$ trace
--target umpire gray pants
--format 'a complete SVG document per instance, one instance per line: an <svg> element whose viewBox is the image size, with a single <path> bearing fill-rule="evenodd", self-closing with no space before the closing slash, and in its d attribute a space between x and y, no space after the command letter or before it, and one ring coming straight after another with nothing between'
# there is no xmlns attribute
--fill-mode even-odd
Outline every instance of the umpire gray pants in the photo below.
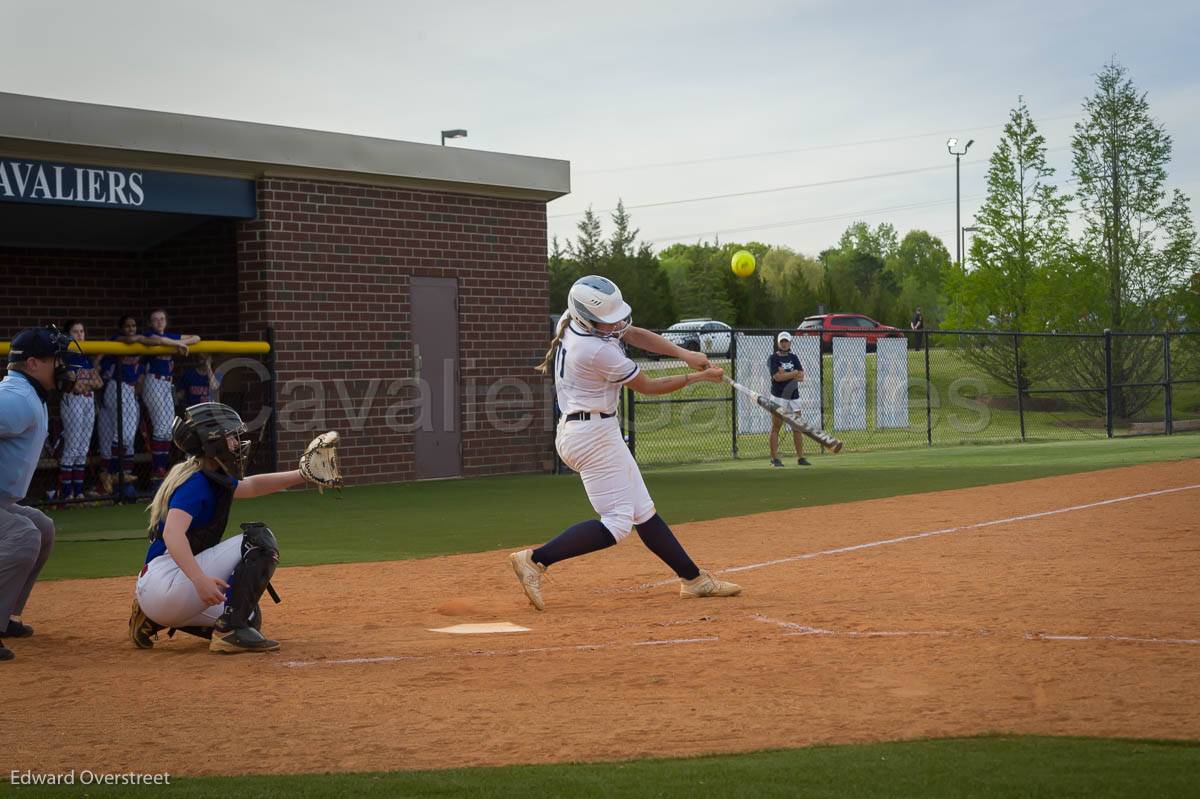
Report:
<svg viewBox="0 0 1200 799"><path fill-rule="evenodd" d="M39 510L11 503L0 503L0 629L6 626L11 615L21 615L38 575L48 559L54 542L55 532L52 520Z"/></svg>

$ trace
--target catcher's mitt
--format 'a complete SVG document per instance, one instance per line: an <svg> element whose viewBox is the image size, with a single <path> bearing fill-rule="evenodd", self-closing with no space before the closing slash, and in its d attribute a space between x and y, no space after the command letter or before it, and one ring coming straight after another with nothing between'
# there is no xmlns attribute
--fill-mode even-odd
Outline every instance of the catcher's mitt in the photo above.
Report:
<svg viewBox="0 0 1200 799"><path fill-rule="evenodd" d="M343 484L337 461L336 449L339 437L337 432L331 431L317 436L306 448L299 461L299 470L303 478L318 487L319 492L323 493L324 488L335 488L340 490Z"/></svg>

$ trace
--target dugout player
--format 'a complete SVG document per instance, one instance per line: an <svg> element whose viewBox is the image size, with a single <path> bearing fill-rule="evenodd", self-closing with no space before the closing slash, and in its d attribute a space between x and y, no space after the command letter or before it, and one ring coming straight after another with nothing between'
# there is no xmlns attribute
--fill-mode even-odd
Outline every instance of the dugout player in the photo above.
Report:
<svg viewBox="0 0 1200 799"><path fill-rule="evenodd" d="M770 391L774 401L786 410L800 412L799 390L798 383L804 379L804 372L798 356L790 351L792 337L789 332L783 331L777 334L775 341L775 350L768 358L767 368L771 379ZM784 467L778 456L779 433L783 421L773 412L770 416L772 426L769 437L771 463L772 467ZM793 429L792 434L799 465L808 467L811 463L803 456L803 435L800 431Z"/></svg>
<svg viewBox="0 0 1200 799"><path fill-rule="evenodd" d="M260 522L241 524L242 533L222 540L233 500L268 495L306 482L298 470L245 477L250 443L242 438L246 428L236 411L225 404L210 402L190 407L173 421L173 441L188 457L171 469L150 504L149 547L137 581L129 628L130 637L137 648L152 649L157 632L170 628L210 640L210 651L226 653L274 651L280 646L261 634L260 598L267 589L280 555L273 531Z"/></svg>
<svg viewBox="0 0 1200 799"><path fill-rule="evenodd" d="M667 394L699 381L722 382L723 370L710 366L706 354L688 351L651 332L631 326L631 309L613 282L599 275L577 279L568 294L568 310L562 314L557 331L538 370L553 377L561 416L557 427L556 448L564 464L581 475L588 498L600 518L577 523L543 546L510 554L510 562L530 603L538 610L544 610L539 577L555 563L612 546L636 530L643 543L679 576L682 597L734 596L742 590L737 584L719 580L696 566L657 511L636 464L624 440L616 413L621 387L625 385L645 395ZM623 340L643 350L680 359L697 372L651 379L626 354Z"/></svg>
<svg viewBox="0 0 1200 799"><path fill-rule="evenodd" d="M99 376L98 357L71 350L66 356L66 367L73 376L70 390L63 393L60 404L60 414L63 430L57 500L84 497L84 481L87 458L95 427L96 407L94 391L104 385ZM81 343L86 340L86 329L82 322L72 319L63 327L72 341Z"/></svg>
<svg viewBox="0 0 1200 799"><path fill-rule="evenodd" d="M142 399L146 406L151 428L152 479L151 486L156 489L166 475L170 462L172 421L175 417L174 388L174 355L156 355L145 357L145 377L142 390ZM164 309L156 309L150 315L150 328L141 333L140 342L150 346L164 346L176 348L181 355L186 355L190 346L199 342L201 337L194 335L185 335L167 330L168 317Z"/></svg>
<svg viewBox="0 0 1200 799"><path fill-rule="evenodd" d="M8 373L0 383L0 661L12 660L14 655L3 643L3 639L21 638L33 635L33 628L22 623L21 616L34 584L53 547L55 532L52 520L37 509L16 504L25 497L48 434L48 394L57 387L65 387L69 378L63 358L70 341L53 327L26 329L12 339L8 362Z"/></svg>
<svg viewBox="0 0 1200 799"><path fill-rule="evenodd" d="M176 379L176 404L184 408L210 401L211 397L211 392L218 391L220 386L220 379L213 369L211 356L207 352L201 356L201 364L191 366L183 371Z"/></svg>
<svg viewBox="0 0 1200 799"><path fill-rule="evenodd" d="M98 418L98 444L103 467L100 478L104 494L113 494L118 468L124 471L125 490L130 497L136 494L135 482L136 478L132 471L134 459L134 442L139 420L139 411L136 395L143 373L143 365L140 357L135 355L126 356L106 355L100 361L101 378L104 382L103 399ZM117 333L109 339L125 343L139 343L142 337L137 333L138 322L131 314L119 318ZM117 418L118 403L121 411L121 419Z"/></svg>

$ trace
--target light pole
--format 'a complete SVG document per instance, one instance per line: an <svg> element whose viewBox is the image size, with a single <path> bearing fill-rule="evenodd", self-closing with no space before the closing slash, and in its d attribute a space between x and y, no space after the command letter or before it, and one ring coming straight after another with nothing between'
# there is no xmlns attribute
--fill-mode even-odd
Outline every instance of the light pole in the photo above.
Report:
<svg viewBox="0 0 1200 799"><path fill-rule="evenodd" d="M968 226L963 228L962 229L963 238L962 243L962 250L966 252L965 237L967 233L973 234L978 231L978 227L974 226Z"/></svg>
<svg viewBox="0 0 1200 799"><path fill-rule="evenodd" d="M948 152L956 158L956 236L957 262L962 265L962 240L961 217L961 191L960 166L961 158L969 149L973 143L973 139L968 140L962 151L957 151L958 138L950 138L947 142Z"/></svg>
<svg viewBox="0 0 1200 799"><path fill-rule="evenodd" d="M467 130L463 129L452 129L450 130L445 130L441 131L441 143L444 147L446 139L465 138L468 134Z"/></svg>

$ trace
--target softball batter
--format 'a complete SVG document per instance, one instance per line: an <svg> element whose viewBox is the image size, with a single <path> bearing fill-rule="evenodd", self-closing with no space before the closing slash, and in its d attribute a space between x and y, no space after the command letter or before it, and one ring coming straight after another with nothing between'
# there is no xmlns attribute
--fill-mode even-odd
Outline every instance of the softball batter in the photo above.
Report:
<svg viewBox="0 0 1200 799"><path fill-rule="evenodd" d="M150 504L149 548L137 584L128 630L137 648L153 648L153 639L162 629L178 630L211 640L210 651L228 653L273 651L279 644L262 636L259 601L275 571L279 553L275 536L267 526L258 522L241 525L242 533L222 540L232 501L271 494L306 482L300 470L244 477L250 444L241 438L246 428L234 408L210 401L187 409L173 422L173 442L189 457L171 469Z"/></svg>
<svg viewBox="0 0 1200 799"><path fill-rule="evenodd" d="M643 543L680 577L682 597L734 596L742 591L738 585L717 579L696 566L654 507L637 465L624 440L616 414L620 389L624 384L643 394L658 395L672 392L699 381L721 382L723 370L710 366L706 355L682 349L656 334L631 325L631 309L613 282L601 276L586 276L575 282L568 295L568 310L561 316L555 337L537 371L552 374L562 414L556 434L556 448L564 463L581 475L587 495L600 518L577 523L543 546L510 554L510 562L530 603L538 610L544 609L539 576L555 563L612 546L636 530ZM650 379L626 354L623 340L639 348L682 360L697 372Z"/></svg>
<svg viewBox="0 0 1200 799"><path fill-rule="evenodd" d="M145 404L151 427L152 481L151 485L156 488L166 475L170 463L172 422L175 417L174 408L174 355L158 355L145 357L145 377L142 390L142 399ZM200 341L200 336L184 335L167 330L167 313L161 309L155 309L150 316L150 328L139 337L142 343L152 346L165 346L176 347L180 353L186 355L188 347Z"/></svg>
<svg viewBox="0 0 1200 799"><path fill-rule="evenodd" d="M95 358L76 351L69 351L66 360L67 371L73 374L72 390L61 397L60 412L63 429L63 446L60 462L58 499L84 497L84 477L88 453L95 426L96 408L94 390L103 386ZM86 340L86 330L82 322L72 320L64 328L72 340L81 343Z"/></svg>

